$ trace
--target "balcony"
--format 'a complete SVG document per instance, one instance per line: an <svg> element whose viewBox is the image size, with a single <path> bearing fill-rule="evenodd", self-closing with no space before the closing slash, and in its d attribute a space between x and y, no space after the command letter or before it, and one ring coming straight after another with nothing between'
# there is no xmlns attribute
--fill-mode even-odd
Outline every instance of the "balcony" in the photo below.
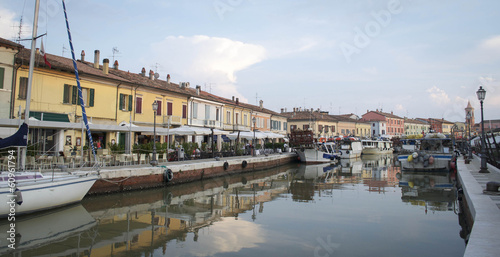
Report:
<svg viewBox="0 0 500 257"><path fill-rule="evenodd" d="M191 119L191 124L188 125L190 125L202 127L220 128L222 128L222 122L214 120L209 120L195 119Z"/></svg>
<svg viewBox="0 0 500 257"><path fill-rule="evenodd" d="M231 130L234 131L251 131L252 129L251 127L247 125L235 124L223 124L223 129L227 131Z"/></svg>

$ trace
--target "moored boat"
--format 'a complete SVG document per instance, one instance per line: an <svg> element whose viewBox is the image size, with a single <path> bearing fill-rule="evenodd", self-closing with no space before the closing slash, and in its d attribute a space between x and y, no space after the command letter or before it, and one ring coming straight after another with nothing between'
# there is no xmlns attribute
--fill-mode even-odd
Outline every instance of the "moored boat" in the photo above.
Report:
<svg viewBox="0 0 500 257"><path fill-rule="evenodd" d="M392 141L374 139L376 140L368 139L364 139L366 140L361 140L362 146L362 153L363 155L382 154L392 154L394 150L393 146L392 145Z"/></svg>
<svg viewBox="0 0 500 257"><path fill-rule="evenodd" d="M46 210L67 205L81 201L98 178L97 174L81 173L65 173L50 175L44 175L39 172L18 172L12 173L3 171L0 175L0 200L3 204L0 204L0 218L16 216Z"/></svg>
<svg viewBox="0 0 500 257"><path fill-rule="evenodd" d="M335 140L337 143L337 148L336 152L338 153L340 158L343 159L359 158L361 156L362 150L362 146L361 142L358 138L350 137L345 137L343 138L339 137Z"/></svg>
<svg viewBox="0 0 500 257"><path fill-rule="evenodd" d="M333 142L329 142L319 143L314 140L312 131L308 130L302 131L298 130L294 130L291 134L290 139L290 143L294 148L297 154L300 161L311 164L328 163L337 163L339 156L335 150L337 145Z"/></svg>
<svg viewBox="0 0 500 257"><path fill-rule="evenodd" d="M398 160L402 170L411 171L447 171L454 168L454 154L452 148L452 143L451 139L447 138L442 134L438 133L432 133L419 140L416 140L414 151L407 153L398 155Z"/></svg>

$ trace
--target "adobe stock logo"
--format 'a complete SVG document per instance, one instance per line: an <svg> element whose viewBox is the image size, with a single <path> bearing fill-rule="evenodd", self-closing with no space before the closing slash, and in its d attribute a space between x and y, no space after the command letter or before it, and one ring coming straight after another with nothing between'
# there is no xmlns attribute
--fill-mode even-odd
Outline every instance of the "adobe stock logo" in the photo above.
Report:
<svg viewBox="0 0 500 257"><path fill-rule="evenodd" d="M340 246L340 244L336 243L332 243L331 240L332 240L331 235L327 235L326 241L319 237L315 240L320 244L314 248L314 257L328 257L333 256L334 250Z"/></svg>
<svg viewBox="0 0 500 257"><path fill-rule="evenodd" d="M221 21L224 20L224 16L226 12L229 12L234 11L235 7L237 7L241 5L244 1L245 0L217 0L213 2L213 4L214 8L218 15Z"/></svg>
<svg viewBox="0 0 500 257"><path fill-rule="evenodd" d="M354 29L355 35L353 39L353 44L342 42L340 45L341 50L347 62L350 63L351 61L351 56L354 54L358 54L371 43L371 39L374 38L380 34L382 29L388 26L392 20L392 16L401 13L403 9L399 0L390 0L387 4L387 10L381 10L377 12L373 11L370 14L373 19L369 21L364 25L363 29L356 26Z"/></svg>

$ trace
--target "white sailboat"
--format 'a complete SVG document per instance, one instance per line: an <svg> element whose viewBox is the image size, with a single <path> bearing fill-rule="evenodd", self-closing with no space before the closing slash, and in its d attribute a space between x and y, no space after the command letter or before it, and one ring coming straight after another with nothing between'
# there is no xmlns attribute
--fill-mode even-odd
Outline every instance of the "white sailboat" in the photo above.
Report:
<svg viewBox="0 0 500 257"><path fill-rule="evenodd" d="M7 217L9 221L14 221L16 216L20 215L54 208L81 201L98 178L98 173L94 171L85 171L65 172L45 174L41 172L28 172L24 170L24 165L26 157L26 150L30 107L31 91L35 58L39 4L39 0L36 0L31 49L30 63L24 123L16 134L0 141L0 148L16 146L21 146L23 151L21 160L15 160L16 156L12 152L5 158L9 158L8 167L8 171L0 173L0 218ZM79 90L80 99L82 99L78 73L75 64L75 73ZM15 165L16 161L20 161L22 167L20 171L16 170ZM90 135L84 107L82 105L82 112L85 116L84 120L87 124L87 131ZM74 61L73 45L72 46L68 23L66 22L68 26L68 33ZM93 143L89 135L92 149L93 149Z"/></svg>

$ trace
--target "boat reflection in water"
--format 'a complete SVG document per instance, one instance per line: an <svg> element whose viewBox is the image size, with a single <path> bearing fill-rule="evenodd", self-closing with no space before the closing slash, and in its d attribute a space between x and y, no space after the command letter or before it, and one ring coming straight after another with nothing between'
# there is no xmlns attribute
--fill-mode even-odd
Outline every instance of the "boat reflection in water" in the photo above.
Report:
<svg viewBox="0 0 500 257"><path fill-rule="evenodd" d="M12 229L12 225L14 225L15 243L4 239L0 240L0 257L9 254L15 256L43 256L44 254L62 256L76 253L78 249L59 247L47 247L47 245L54 244L63 246L67 244L71 245L79 240L85 241L90 238L88 233L98 225L96 221L81 204L77 204L49 211L34 215L29 215L18 217L11 221L7 219L3 220L0 224L0 231L7 232ZM6 236L10 238L10 232Z"/></svg>
<svg viewBox="0 0 500 257"><path fill-rule="evenodd" d="M399 183L402 193L402 201L410 203L413 205L425 206L425 214L428 210L435 211L457 211L458 206L456 204L455 179L452 172L437 172L433 173L429 172L414 172L402 171L402 173L397 175L400 179Z"/></svg>

